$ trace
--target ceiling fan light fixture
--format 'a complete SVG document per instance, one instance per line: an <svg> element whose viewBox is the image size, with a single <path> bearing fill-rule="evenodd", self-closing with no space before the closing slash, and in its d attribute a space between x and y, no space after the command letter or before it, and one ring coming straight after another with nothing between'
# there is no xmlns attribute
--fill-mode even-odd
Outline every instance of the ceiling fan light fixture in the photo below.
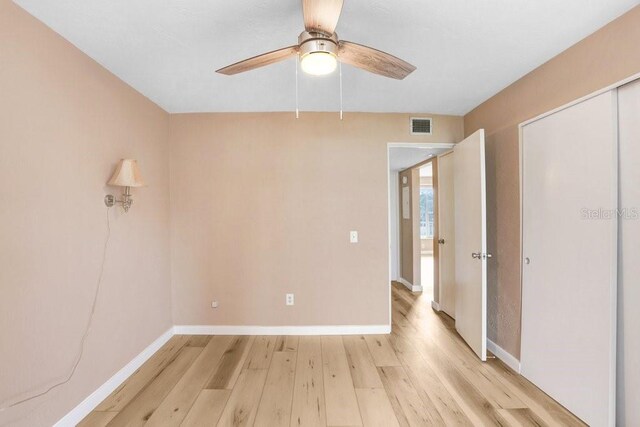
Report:
<svg viewBox="0 0 640 427"><path fill-rule="evenodd" d="M343 63L386 77L402 80L414 71L416 67L392 55L370 47L339 39L335 31L343 6L344 0L302 0L302 6L305 30L298 36L298 44L269 52L235 63L217 70L219 74L232 75L248 71L286 60L297 55L301 63L302 70L306 73L317 76L330 74L337 68L338 62Z"/></svg>
<svg viewBox="0 0 640 427"><path fill-rule="evenodd" d="M301 69L307 74L319 76L326 75L334 72L337 66L337 57L332 53L324 51L320 51L316 52L311 52L301 57Z"/></svg>

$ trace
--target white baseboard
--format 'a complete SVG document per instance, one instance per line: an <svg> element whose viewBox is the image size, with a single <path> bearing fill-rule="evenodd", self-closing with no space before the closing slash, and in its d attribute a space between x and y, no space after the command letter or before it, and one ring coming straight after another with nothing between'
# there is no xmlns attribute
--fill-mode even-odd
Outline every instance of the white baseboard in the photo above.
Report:
<svg viewBox="0 0 640 427"><path fill-rule="evenodd" d="M432 300L431 302L432 308L436 311L441 311L440 306L438 302Z"/></svg>
<svg viewBox="0 0 640 427"><path fill-rule="evenodd" d="M326 326L243 326L221 325L176 325L174 329L175 334L192 335L357 335L380 334L389 334L391 331L391 325L348 325Z"/></svg>
<svg viewBox="0 0 640 427"><path fill-rule="evenodd" d="M109 379L54 425L54 427L68 427L75 426L83 419L141 366L145 362L165 344L174 334L174 328L172 327L154 341L132 360Z"/></svg>
<svg viewBox="0 0 640 427"><path fill-rule="evenodd" d="M410 291L415 292L422 292L423 290L422 286L414 285L408 281L401 277L397 279L398 282L402 284L410 290Z"/></svg>
<svg viewBox="0 0 640 427"><path fill-rule="evenodd" d="M487 349L491 352L504 363L516 372L520 373L521 369L519 360L502 348L492 341L487 338Z"/></svg>

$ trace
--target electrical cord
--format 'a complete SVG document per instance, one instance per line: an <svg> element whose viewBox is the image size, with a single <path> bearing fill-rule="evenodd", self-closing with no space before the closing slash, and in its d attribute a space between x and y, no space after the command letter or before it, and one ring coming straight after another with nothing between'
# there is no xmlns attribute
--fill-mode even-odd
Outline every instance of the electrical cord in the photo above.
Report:
<svg viewBox="0 0 640 427"><path fill-rule="evenodd" d="M90 315L80 343L80 349L73 366L69 373L64 380L57 383L49 387L45 390L36 394L19 400L7 405L0 406L0 413L6 410L43 396L55 389L66 384L71 380L79 365L85 350L85 342L90 331L92 325L95 312L102 282L107 253L108 246L111 234L110 216L109 215L110 208L107 208L106 214L107 218L107 234L104 245L101 265L97 281L91 309Z"/></svg>

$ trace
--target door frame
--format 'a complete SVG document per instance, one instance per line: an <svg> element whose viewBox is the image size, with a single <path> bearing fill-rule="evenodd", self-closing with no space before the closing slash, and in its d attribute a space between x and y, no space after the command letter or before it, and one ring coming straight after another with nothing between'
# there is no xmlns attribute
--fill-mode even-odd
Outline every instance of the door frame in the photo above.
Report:
<svg viewBox="0 0 640 427"><path fill-rule="evenodd" d="M390 165L390 148L420 148L443 149L453 149L456 143L426 143L404 142L388 142L386 150L387 152L387 162L386 169L387 179L387 222L388 228L387 233L388 261L387 265L388 269L389 308L389 325L391 328L392 310L392 298L391 294L392 290L391 283L392 279L391 275L392 269L392 259L393 261L391 240L392 232L392 228L396 228L396 248L399 249L399 224L392 224L391 217L391 209L395 209L399 210L399 206L395 206L391 199L392 192L390 185L391 174ZM399 252L396 258L399 262Z"/></svg>
<svg viewBox="0 0 640 427"><path fill-rule="evenodd" d="M433 285L433 291L431 301L431 305L436 311L440 311L439 302L440 291L439 290L439 247L437 244L439 237L439 226L438 183L438 154L427 159L408 167L401 172L409 170L418 170L417 191L419 195L421 185L419 173L420 169L428 164L432 164L432 186L434 193L434 226L433 247L433 262L434 266ZM420 226L418 225L412 237L414 249L414 276L417 274L420 282L418 286L420 292L424 290L422 282L422 265L421 260L422 256L421 249ZM418 206L418 216L422 215ZM416 286L414 277L413 286Z"/></svg>

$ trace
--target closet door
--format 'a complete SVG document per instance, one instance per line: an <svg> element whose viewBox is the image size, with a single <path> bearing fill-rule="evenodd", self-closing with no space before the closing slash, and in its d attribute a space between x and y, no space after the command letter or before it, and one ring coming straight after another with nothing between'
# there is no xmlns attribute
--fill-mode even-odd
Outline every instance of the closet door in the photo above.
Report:
<svg viewBox="0 0 640 427"><path fill-rule="evenodd" d="M587 423L594 426L614 425L615 416L615 355L617 247L617 118L616 90L592 98L523 126L522 130L523 204L523 267L521 369L523 375Z"/></svg>
<svg viewBox="0 0 640 427"><path fill-rule="evenodd" d="M640 310L638 306L640 299L640 166L640 79L619 88L620 187L620 205L621 209L620 224L619 300L618 371L618 426L640 426L640 406L638 402L640 394L640 363L638 363L640 352Z"/></svg>

